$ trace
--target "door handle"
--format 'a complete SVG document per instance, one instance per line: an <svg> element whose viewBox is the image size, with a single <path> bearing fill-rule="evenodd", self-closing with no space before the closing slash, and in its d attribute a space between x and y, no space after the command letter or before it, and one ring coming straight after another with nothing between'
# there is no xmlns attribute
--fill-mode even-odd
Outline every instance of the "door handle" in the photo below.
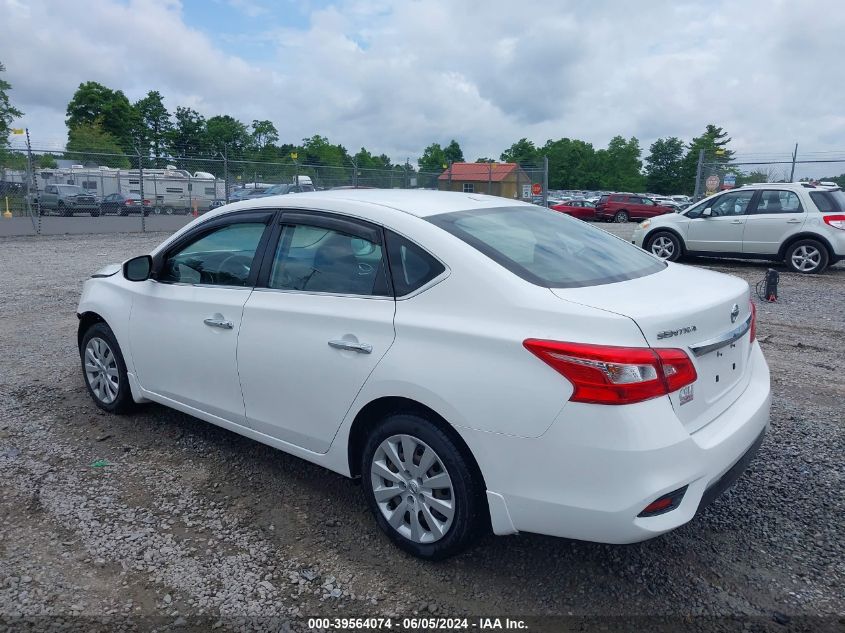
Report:
<svg viewBox="0 0 845 633"><path fill-rule="evenodd" d="M360 353L369 354L372 352L372 345L364 343L357 343L345 340L329 340L328 345L334 348Z"/></svg>
<svg viewBox="0 0 845 633"><path fill-rule="evenodd" d="M233 329L233 323L222 318L207 318L203 321L206 326L219 328L229 330Z"/></svg>
<svg viewBox="0 0 845 633"><path fill-rule="evenodd" d="M797 219L789 219L791 220L787 220L786 223L793 224L797 224L802 222L801 220Z"/></svg>
<svg viewBox="0 0 845 633"><path fill-rule="evenodd" d="M745 223L741 220L731 220L730 224L742 224Z"/></svg>

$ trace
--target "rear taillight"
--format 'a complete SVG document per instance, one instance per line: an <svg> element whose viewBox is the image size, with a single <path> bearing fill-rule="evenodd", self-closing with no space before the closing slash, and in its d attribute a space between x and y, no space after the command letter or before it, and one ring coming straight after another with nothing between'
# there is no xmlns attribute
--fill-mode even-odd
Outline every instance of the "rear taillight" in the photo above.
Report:
<svg viewBox="0 0 845 633"><path fill-rule="evenodd" d="M751 315L750 334L750 342L754 342L756 339L756 328L757 312L755 304L752 301L750 304Z"/></svg>
<svg viewBox="0 0 845 633"><path fill-rule="evenodd" d="M695 368L686 353L679 349L661 349L617 347L531 339L523 341L526 348L565 377L572 383L574 390L570 400L574 402L619 405L639 402L671 393L695 381L697 377Z"/></svg>
<svg viewBox="0 0 845 633"><path fill-rule="evenodd" d="M133 200L129 199L128 198L125 202L125 205L130 206L134 204Z"/></svg>
<svg viewBox="0 0 845 633"><path fill-rule="evenodd" d="M836 229L845 230L845 215L826 215L822 217L826 224Z"/></svg>

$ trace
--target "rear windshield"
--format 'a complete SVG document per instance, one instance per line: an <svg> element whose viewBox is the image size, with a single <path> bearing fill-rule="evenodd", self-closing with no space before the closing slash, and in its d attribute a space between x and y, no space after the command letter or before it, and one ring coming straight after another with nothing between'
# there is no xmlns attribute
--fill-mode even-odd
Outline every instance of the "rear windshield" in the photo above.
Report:
<svg viewBox="0 0 845 633"><path fill-rule="evenodd" d="M837 191L811 192L810 196L813 201L821 212L841 212L845 211L845 192L841 190Z"/></svg>
<svg viewBox="0 0 845 633"><path fill-rule="evenodd" d="M79 194L84 192L80 186L71 185L59 185L58 188L59 192L65 194Z"/></svg>
<svg viewBox="0 0 845 633"><path fill-rule="evenodd" d="M562 214L540 207L523 206L510 208L478 209L444 214L428 217L429 221L464 241L523 279L540 286L558 288L593 286L633 279L663 270L666 265L644 251L602 230Z"/></svg>

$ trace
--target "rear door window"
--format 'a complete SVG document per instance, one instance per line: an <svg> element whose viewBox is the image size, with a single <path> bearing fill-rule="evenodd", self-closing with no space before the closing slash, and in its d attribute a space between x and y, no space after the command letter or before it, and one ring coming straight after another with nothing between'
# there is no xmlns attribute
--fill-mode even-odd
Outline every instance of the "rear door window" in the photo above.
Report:
<svg viewBox="0 0 845 633"><path fill-rule="evenodd" d="M606 232L563 214L539 207L505 207L489 209L478 209L430 216L428 220L480 251L511 272L530 282L543 287L559 288L593 286L632 279L662 271L667 265L642 250Z"/></svg>
<svg viewBox="0 0 845 633"><path fill-rule="evenodd" d="M803 208L798 196L794 191L776 190L763 190L758 200L755 212L756 214L791 213L803 213Z"/></svg>
<svg viewBox="0 0 845 633"><path fill-rule="evenodd" d="M349 295L384 296L390 294L382 248L376 231L367 237L356 232L345 232L342 227L316 221L312 225L305 221L288 224L284 227L271 270L268 287L276 289Z"/></svg>

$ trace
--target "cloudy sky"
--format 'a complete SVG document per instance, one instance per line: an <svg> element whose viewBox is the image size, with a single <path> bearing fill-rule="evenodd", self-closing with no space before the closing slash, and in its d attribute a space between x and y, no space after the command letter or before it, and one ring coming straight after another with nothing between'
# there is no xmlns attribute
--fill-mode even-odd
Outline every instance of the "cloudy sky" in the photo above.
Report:
<svg viewBox="0 0 845 633"><path fill-rule="evenodd" d="M576 137L604 146L613 135L637 136L645 146L659 136L693 137L710 121L724 127L734 139L734 148L746 154L788 154L796 141L804 151L845 153L845 87L841 66L845 55L845 15L841 1L629 1L431 0L0 0L4 24L0 38L0 60L6 65L12 100L26 115L17 125L28 125L37 144L54 147L65 141L65 106L80 82L94 80L123 91L134 101L153 88L164 94L167 107L191 106L207 116L228 113L244 121L271 118L285 142L320 133L356 152L361 145L399 161L415 160L427 143L457 138L469 159L495 155L522 136L541 144L548 138Z"/></svg>

